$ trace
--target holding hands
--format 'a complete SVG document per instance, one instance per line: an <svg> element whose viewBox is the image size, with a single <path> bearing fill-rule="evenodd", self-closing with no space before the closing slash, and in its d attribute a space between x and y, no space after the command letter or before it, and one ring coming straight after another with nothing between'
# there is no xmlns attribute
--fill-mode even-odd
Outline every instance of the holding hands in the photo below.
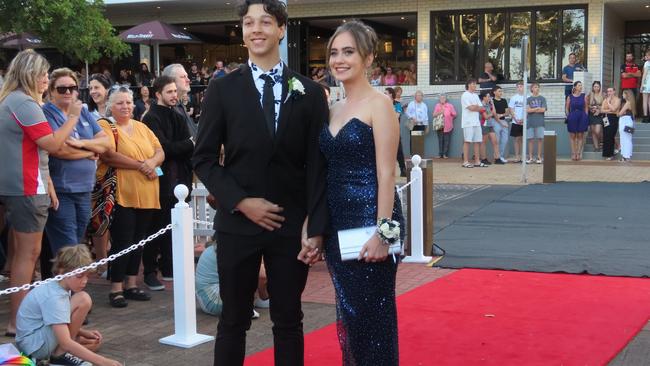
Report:
<svg viewBox="0 0 650 366"><path fill-rule="evenodd" d="M322 236L308 237L307 228L308 222L308 218L306 218L303 224L301 238L301 250L298 255L297 259L308 265L312 265L322 259L323 253L323 240Z"/></svg>

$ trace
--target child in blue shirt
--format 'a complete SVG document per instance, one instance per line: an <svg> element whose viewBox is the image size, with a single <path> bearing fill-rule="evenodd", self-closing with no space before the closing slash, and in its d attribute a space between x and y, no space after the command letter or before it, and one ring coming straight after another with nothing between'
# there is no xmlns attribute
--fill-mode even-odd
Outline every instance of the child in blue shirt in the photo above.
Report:
<svg viewBox="0 0 650 366"><path fill-rule="evenodd" d="M88 330L80 328L92 305L91 297L84 291L88 278L88 273L82 273L59 281L53 281L35 288L29 292L20 305L17 315L16 343L20 351L37 360L48 359L51 366L82 366L91 363L98 366L123 366L118 362L94 353L102 343L102 335L96 330ZM56 256L52 271L57 274L63 274L92 263L91 255L85 245L63 247Z"/></svg>

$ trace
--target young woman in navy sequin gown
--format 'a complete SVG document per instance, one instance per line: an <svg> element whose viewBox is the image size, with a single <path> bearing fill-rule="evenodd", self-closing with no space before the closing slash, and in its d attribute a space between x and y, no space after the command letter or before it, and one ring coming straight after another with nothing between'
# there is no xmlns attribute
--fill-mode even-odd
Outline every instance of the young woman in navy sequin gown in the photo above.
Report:
<svg viewBox="0 0 650 366"><path fill-rule="evenodd" d="M332 74L344 85L347 97L331 107L329 125L324 128L320 137L320 147L327 161L327 197L330 214L332 234L325 244L325 257L336 292L338 336L343 356L343 365L399 365L395 288L397 259L388 255L388 247L376 234L364 244L358 260L341 261L337 235L339 230L377 225L378 219L385 218L403 222L400 203L395 190L395 161L399 136L398 125L394 123L394 110L389 98L371 87L366 77L366 72L372 64L377 44L377 36L371 28L358 21L350 21L339 27L328 43L328 61Z"/></svg>

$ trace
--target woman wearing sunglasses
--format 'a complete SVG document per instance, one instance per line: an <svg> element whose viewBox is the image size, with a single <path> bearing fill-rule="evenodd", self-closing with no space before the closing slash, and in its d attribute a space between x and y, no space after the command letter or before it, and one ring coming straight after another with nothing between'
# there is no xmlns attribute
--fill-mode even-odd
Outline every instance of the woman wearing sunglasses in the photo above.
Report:
<svg viewBox="0 0 650 366"><path fill-rule="evenodd" d="M78 82L76 74L68 68L61 68L53 71L50 77L48 92L50 101L43 106L44 113L50 126L56 131L68 120L70 114L79 115L79 119L64 145L57 151L50 154L49 167L53 184L59 200L59 208L51 210L45 229L49 239L52 255L55 256L60 248L82 242L90 216L91 206L91 200L90 196L94 186L97 155L107 151L109 144L108 137L85 106L79 110L75 103L78 93Z"/></svg>

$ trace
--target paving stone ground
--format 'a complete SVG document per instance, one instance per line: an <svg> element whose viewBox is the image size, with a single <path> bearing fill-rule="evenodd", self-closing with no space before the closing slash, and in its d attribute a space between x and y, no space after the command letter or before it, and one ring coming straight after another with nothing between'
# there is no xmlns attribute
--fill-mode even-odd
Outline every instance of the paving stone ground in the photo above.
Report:
<svg viewBox="0 0 650 366"><path fill-rule="evenodd" d="M152 292L152 302L129 302L129 307L122 309L113 309L108 304L109 284L104 280L93 278L89 283L87 290L93 298L94 304L88 328L99 329L105 337L105 344L101 353L131 366L189 365L204 366L212 365L214 341L190 349L183 349L159 344L158 339L173 334L173 287L169 282L165 291ZM304 325L305 333L318 329L335 321L334 291L325 264L321 262L312 267L303 297ZM433 269L423 265L403 264L398 269L397 293L400 294L452 272L444 269ZM258 309L261 315L259 319L253 320L251 329L248 333L246 350L247 354L255 353L272 346L272 338L270 317L267 309ZM199 310L197 314L197 328L199 333L212 335L216 333L217 318L204 314ZM9 305L7 297L1 297L0 302L0 324L5 324L8 317ZM0 344L12 341L9 337L0 336ZM5 281L0 288L8 287Z"/></svg>

